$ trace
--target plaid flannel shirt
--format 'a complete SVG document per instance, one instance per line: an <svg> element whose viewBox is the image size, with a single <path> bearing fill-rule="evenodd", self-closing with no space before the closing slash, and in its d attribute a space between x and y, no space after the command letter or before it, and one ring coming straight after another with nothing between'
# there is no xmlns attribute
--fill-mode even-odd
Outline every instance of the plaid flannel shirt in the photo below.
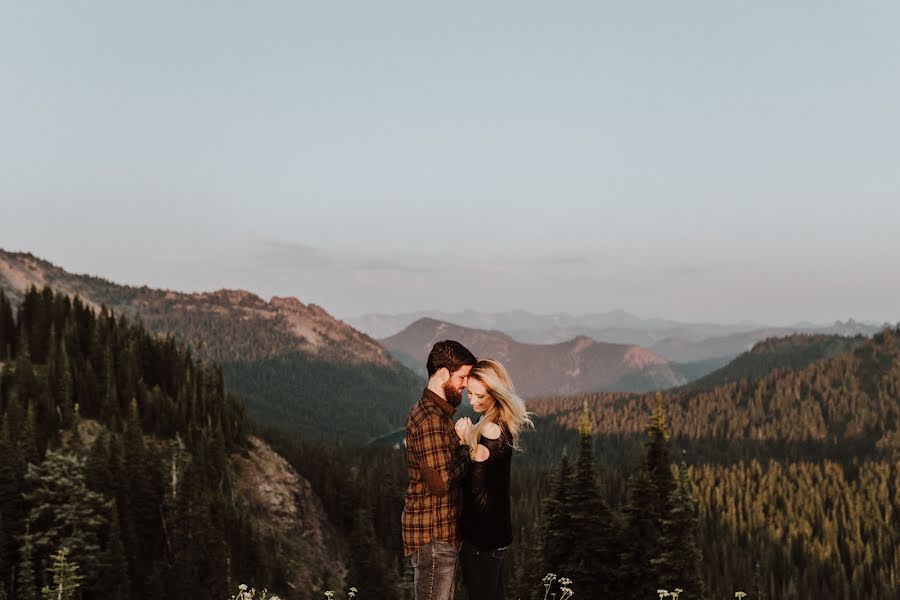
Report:
<svg viewBox="0 0 900 600"><path fill-rule="evenodd" d="M458 546L459 540L458 523L461 500L459 483L465 474L469 465L469 446L459 444L452 418L455 408L442 398L426 388L421 399L412 407L408 417L406 443L407 447L408 483L401 522L405 556L410 555L418 548L431 541L448 541Z"/></svg>

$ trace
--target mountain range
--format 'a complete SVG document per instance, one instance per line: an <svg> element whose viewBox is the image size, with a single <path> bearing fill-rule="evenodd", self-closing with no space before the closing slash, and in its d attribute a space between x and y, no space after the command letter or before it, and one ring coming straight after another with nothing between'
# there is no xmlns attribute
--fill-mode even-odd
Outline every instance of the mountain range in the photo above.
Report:
<svg viewBox="0 0 900 600"><path fill-rule="evenodd" d="M555 314L537 314L522 310L489 313L472 310L450 313L436 310L397 314L370 314L349 318L347 322L377 339L391 337L419 319L428 318L476 329L497 330L520 342L539 344L556 344L583 336L602 342L642 346L671 362L685 363L718 359L722 362L752 348L755 343L770 337L791 335L796 333L851 336L860 335L870 336L883 328L885 324L862 323L851 319L830 324L798 323L787 326L774 326L748 321L728 324L706 323L686 323L660 318L643 319L622 310L583 315Z"/></svg>
<svg viewBox="0 0 900 600"><path fill-rule="evenodd" d="M629 390L666 388L686 383L687 377L660 355L640 346L599 342L585 336L579 336L564 342L552 344L536 344L520 342L500 331L476 329L423 317L395 335L380 341L399 360L414 370L423 371L429 350L435 342L446 339L454 339L462 343L478 356L494 358L506 366L519 392L527 397L566 394L616 388L629 376Z"/></svg>
<svg viewBox="0 0 900 600"><path fill-rule="evenodd" d="M53 264L27 253L11 253L0 249L0 286L13 303L18 303L30 285L40 289L46 286L69 295L76 295L96 310L102 305L128 317L139 317L150 331L175 333L194 347L204 359L222 362L256 360L296 352L326 360L392 366L394 362L376 341L336 318L315 304L304 304L292 297L274 297L268 302L248 291L224 289L206 293L188 293L116 284L100 277L72 274Z"/></svg>
<svg viewBox="0 0 900 600"><path fill-rule="evenodd" d="M378 341L348 323L334 318L324 308L289 297L275 297L268 301L246 290L228 290L194 293L121 285L93 275L76 275L31 254L0 251L0 288L16 304L31 285L77 296L94 309L104 306L132 319L139 319L149 331L169 335L190 346L200 359L220 363L227 387L241 397L252 417L260 423L313 438L365 442L402 427L409 407L419 394L424 381L424 362L431 344L441 339L459 339L478 355L495 357L508 367L521 394L531 397L599 391L646 391L683 386L718 369L762 339L789 333L789 329L761 328L754 324L725 325L707 324L686 325L660 319L642 319L621 311L580 317L535 315L522 311L492 314L469 311L453 317L498 327L483 329L422 317L398 333ZM589 326L608 332L615 328L655 335L663 331L680 331L684 337L660 339L650 347L579 335L555 343L522 341L500 327L526 331L574 331ZM842 334L867 334L877 328L852 322L819 329ZM735 331L742 327L757 327L746 331Z"/></svg>
<svg viewBox="0 0 900 600"><path fill-rule="evenodd" d="M390 560L371 561L378 553L374 531L395 556L405 468L401 454L369 446L364 453L352 444L398 427L421 386L422 363L432 340L456 337L480 355L495 356L506 363L524 396L559 396L532 399L528 407L537 414L537 429L527 435L517 469L531 468L515 485L525 500L513 510L540 506L547 465L555 465L589 415L597 452L607 467L631 462L645 439L644 429L655 395L591 390L637 390L654 374L662 388L689 381L664 396L674 449L695 468L705 469L699 496L705 551L711 564L734 564L752 543L763 548L764 569L782 589L791 589L785 572L816 564L816 580L855 566L871 548L873 565L893 565L896 555L889 515L895 514L900 432L897 392L900 388L900 328L887 328L871 338L830 335L796 335L762 340L711 374L713 359L687 365L674 363L650 346L605 343L583 335L552 344L523 342L504 332L422 318L380 342L331 317L324 309L289 299L264 300L247 291L233 290L193 294L118 285L96 277L73 275L31 255L0 252L0 289L18 304L29 286L50 286L23 303L20 315L29 328L6 327L5 332L26 332L40 379L58 375L41 399L67 397L63 361L35 342L72 336L92 328L51 326L52 319L34 319L35 297L49 306L67 306L55 300L49 290L76 294L91 306L114 308L117 322L96 328L97 333L134 331L123 322L139 320L149 329L181 341L203 360L178 379L156 362L174 347L166 342L147 355L148 343L128 344L125 333L107 334L112 351L94 353L91 366L78 358L77 395L85 414L108 411L110 401L123 410L137 385L145 422L166 432L183 418L191 421L182 438L220 458L215 424L236 424L235 409L225 418L207 415L209 392L236 391L254 418L312 442L292 455L249 436L244 452L230 455L228 464L239 480L229 498L241 498L256 517L246 527L277 539L270 552L290 567L289 585L311 589L324 583L369 582L353 573L359 564L375 564L374 572L390 572ZM761 520L750 541L725 538L719 517L761 493L772 497L760 505L781 507ZM613 501L624 499L620 472L605 480ZM170 563L178 567L201 560L208 536L195 536L198 555ZM823 483L813 462L825 460L824 474L837 474L838 487ZM769 483L783 468L787 485L776 497ZM31 359L15 358L1 374L17 373ZM878 568L861 588L886 579L888 567ZM769 537L769 527L796 533L787 541ZM534 539L520 533L522 553L535 552ZM322 552L331 552L330 575L314 568L323 562ZM218 474L222 469L198 455L197 466ZM66 352L97 345L87 334ZM808 517L784 516L785 509L811 508ZM748 331L717 336L746 344ZM730 575L726 584L749 578L750 566L743 565L740 577ZM220 359L224 382L216 375L217 366L201 368L201 364ZM147 531L158 531L157 513L150 510ZM851 332L861 325L836 324L835 333ZM338 462L340 452L369 463ZM152 377L166 375L169 380L161 392ZM146 494L133 492L126 504L143 502ZM124 469L136 480L146 469ZM822 547L835 556L820 564ZM723 539L735 556L722 556ZM172 581L196 581L173 572ZM317 443L322 437L351 445ZM24 423L26 412L19 407L16 422ZM134 365L149 371L135 379ZM175 384L194 381L195 391ZM182 477L193 485L205 478ZM157 580L148 570L141 581ZM248 552L266 550L248 543ZM20 435L27 427L8 427Z"/></svg>
<svg viewBox="0 0 900 600"><path fill-rule="evenodd" d="M30 285L42 290L47 285L55 291L78 297L95 310L104 306L117 314L140 321L151 332L170 335L191 347L199 358L221 364L226 384L243 399L251 416L260 424L276 426L312 437L363 441L403 425L409 407L421 391L422 379L392 358L379 343L313 304L305 304L294 298L274 297L268 302L244 289L194 293L121 285L90 275L76 275L28 253L14 253L0 250L0 288L14 304L20 302ZM354 415L353 419L335 418L335 415Z"/></svg>

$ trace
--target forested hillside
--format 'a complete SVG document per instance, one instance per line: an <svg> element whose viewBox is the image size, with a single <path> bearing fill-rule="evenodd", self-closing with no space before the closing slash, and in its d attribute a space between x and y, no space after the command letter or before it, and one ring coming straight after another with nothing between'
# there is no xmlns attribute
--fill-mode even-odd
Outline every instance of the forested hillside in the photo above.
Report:
<svg viewBox="0 0 900 600"><path fill-rule="evenodd" d="M82 598L228 598L240 581L252 581L278 591L327 585L320 566L327 552L332 565L332 583L342 584L344 572L340 544L326 548L309 533L334 538L327 519L315 517L320 503L285 464L281 467L263 442L247 436L251 426L239 401L226 390L220 367L200 361L172 337L153 337L139 324L102 309L97 314L78 299L31 288L16 308L0 292L0 597L32 600L48 581L48 558L65 547L82 575ZM280 510L303 514L285 523L286 531L276 533L268 525L273 513L241 478L263 479L274 464L290 481L264 482L288 495Z"/></svg>
<svg viewBox="0 0 900 600"><path fill-rule="evenodd" d="M699 391L681 390L662 396L672 466L688 483L691 496L697 501L698 547L702 557L701 576L706 598L732 597L741 589L755 598L799 598L896 599L900 569L900 535L895 525L900 509L900 472L897 440L900 422L900 331L888 328L871 339L849 343L845 351L798 368L776 368L763 377ZM623 569L638 537L626 535L628 518L648 506L633 492L635 475L642 463L648 419L654 409L654 395L601 393L537 400L529 404L538 414L535 431L523 435L524 451L513 459L513 521L517 536L506 558L511 588L524 597L543 597L535 574L551 567L542 563L550 519L546 503L559 494L560 458L565 451L573 464L584 419L594 434L591 445L597 461L601 493L611 512L613 562ZM379 467L402 478L404 459L398 451L393 464L384 460ZM579 587L577 578L573 584L579 597L607 597ZM614 570L603 575L617 582L632 576ZM651 570L646 573L662 588L671 585ZM696 597L696 590L683 583L683 598ZM394 511L402 505L402 494L397 492ZM572 531L573 548L582 537ZM575 493L574 487L563 487L563 493ZM773 346L791 343L772 341Z"/></svg>
<svg viewBox="0 0 900 600"><path fill-rule="evenodd" d="M0 288L18 304L32 285L41 290L45 285L70 296L78 295L84 305L99 311L101 306L141 323L149 332L173 337L176 342L190 347L194 357L221 365L227 387L240 393L249 416L261 423L275 424L307 437L339 443L362 443L405 425L405 415L423 386L423 372L414 373L392 359L376 341L334 317L321 307L287 297L274 297L268 302L250 292L237 290L191 293L116 284L100 277L72 274L51 263L25 253L13 253L0 250Z"/></svg>

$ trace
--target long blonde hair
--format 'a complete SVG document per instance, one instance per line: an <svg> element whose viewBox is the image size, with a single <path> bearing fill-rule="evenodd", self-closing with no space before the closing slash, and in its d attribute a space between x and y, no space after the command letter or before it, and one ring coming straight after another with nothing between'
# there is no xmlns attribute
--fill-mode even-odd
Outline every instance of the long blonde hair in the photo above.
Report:
<svg viewBox="0 0 900 600"><path fill-rule="evenodd" d="M496 401L481 417L475 426L470 429L466 442L470 448L470 453L474 459L479 437L483 429L488 422L493 422L501 426L505 425L510 433L512 447L517 450L521 450L518 444L520 432L524 426L534 427L532 420L523 400L516 392L511 379L508 373L500 362L490 359L481 359L474 365L467 378L479 380L486 388L487 393Z"/></svg>

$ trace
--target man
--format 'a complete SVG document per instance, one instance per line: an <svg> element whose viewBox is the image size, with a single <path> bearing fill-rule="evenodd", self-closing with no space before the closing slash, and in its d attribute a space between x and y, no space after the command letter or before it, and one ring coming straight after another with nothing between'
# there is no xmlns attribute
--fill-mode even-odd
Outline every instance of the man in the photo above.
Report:
<svg viewBox="0 0 900 600"><path fill-rule="evenodd" d="M463 418L456 427L451 418L462 399L462 390L466 387L468 373L476 362L475 356L457 341L447 340L434 344L427 361L428 383L421 398L412 408L408 416L406 441L409 480L401 522L405 556L410 556L414 574L416 600L450 600L453 596L459 543L458 520L460 507L459 484L469 465L469 447L462 441L471 421Z"/></svg>

